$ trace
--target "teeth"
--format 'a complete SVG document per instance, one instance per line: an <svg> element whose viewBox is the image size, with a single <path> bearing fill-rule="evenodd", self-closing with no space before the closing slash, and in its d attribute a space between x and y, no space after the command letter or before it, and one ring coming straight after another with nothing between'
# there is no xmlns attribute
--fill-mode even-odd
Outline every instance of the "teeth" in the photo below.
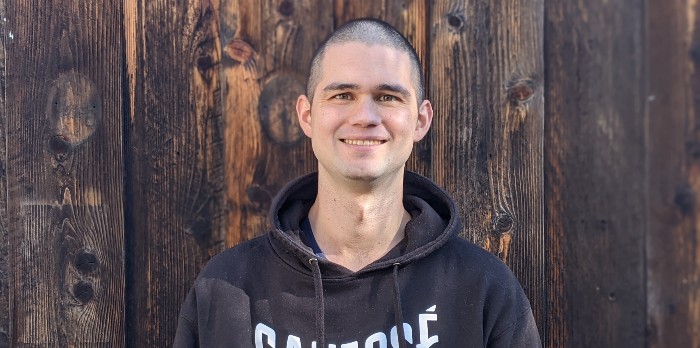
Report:
<svg viewBox="0 0 700 348"><path fill-rule="evenodd" d="M350 139L346 139L343 141L347 144L354 145L367 146L374 145L378 145L382 143L382 141L378 140L360 140Z"/></svg>

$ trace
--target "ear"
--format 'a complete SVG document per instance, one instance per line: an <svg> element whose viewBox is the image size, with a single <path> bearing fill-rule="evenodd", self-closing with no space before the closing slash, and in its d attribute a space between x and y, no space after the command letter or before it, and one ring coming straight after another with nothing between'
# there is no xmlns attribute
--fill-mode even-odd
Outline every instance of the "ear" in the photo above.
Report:
<svg viewBox="0 0 700 348"><path fill-rule="evenodd" d="M300 126L307 137L312 138L311 115L311 105L308 99L305 95L300 95L297 100L296 107L297 114Z"/></svg>
<svg viewBox="0 0 700 348"><path fill-rule="evenodd" d="M427 133L431 125L433 117L433 111L432 106L429 100L424 100L421 104L418 110L418 114L416 127L414 133L414 142L420 141Z"/></svg>

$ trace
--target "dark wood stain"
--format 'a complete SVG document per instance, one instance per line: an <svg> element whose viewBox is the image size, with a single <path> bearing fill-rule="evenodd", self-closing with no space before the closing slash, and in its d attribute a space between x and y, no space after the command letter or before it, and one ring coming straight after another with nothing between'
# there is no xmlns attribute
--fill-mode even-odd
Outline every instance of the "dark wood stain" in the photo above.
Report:
<svg viewBox="0 0 700 348"><path fill-rule="evenodd" d="M6 55L6 22L1 20L0 25L0 347L4 348L9 346L9 340L10 324L13 319L10 314L10 290L9 281L11 278L11 269L9 257L10 253L7 207L7 176L6 172L7 164L7 150L6 146L7 126L7 111L5 98L6 92L6 71L5 67ZM6 18L5 5L5 0L0 0L0 18Z"/></svg>
<svg viewBox="0 0 700 348"><path fill-rule="evenodd" d="M700 145L700 32L700 2L688 0L677 0L665 1L653 0L648 2L648 24L647 43L649 47L647 108L648 112L648 206L646 244L647 328L647 348L673 347L700 347L700 252L700 215L697 198L700 193Z"/></svg>
<svg viewBox="0 0 700 348"><path fill-rule="evenodd" d="M4 226L9 232L10 295L9 312L12 316L11 332L2 322L0 341L6 340L10 346L124 346L124 255L123 190L124 162L122 156L122 47L120 35L123 31L120 3L96 4L73 1L9 2L2 16L2 40L7 83L14 88L2 89L9 103L3 105L3 143L11 144L3 155L3 179L7 184L6 211L2 211ZM100 266L93 267L82 262L81 251L89 250Z"/></svg>
<svg viewBox="0 0 700 348"><path fill-rule="evenodd" d="M643 34L645 7L643 1L627 0L612 3L604 0L583 2L549 1L545 7L546 106L545 133L545 222L547 238L547 320L546 337L552 347L641 347L645 345L645 326L646 288L644 270L644 240L646 204L645 140L645 48Z"/></svg>

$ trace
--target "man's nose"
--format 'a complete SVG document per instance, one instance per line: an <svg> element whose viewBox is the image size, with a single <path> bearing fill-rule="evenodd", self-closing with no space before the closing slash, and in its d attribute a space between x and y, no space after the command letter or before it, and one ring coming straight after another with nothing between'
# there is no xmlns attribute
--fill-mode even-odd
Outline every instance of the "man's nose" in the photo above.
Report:
<svg viewBox="0 0 700 348"><path fill-rule="evenodd" d="M351 117L351 123L356 126L365 127L370 127L375 126L381 123L381 118L377 106L375 102L372 98L363 98L358 101L356 110Z"/></svg>

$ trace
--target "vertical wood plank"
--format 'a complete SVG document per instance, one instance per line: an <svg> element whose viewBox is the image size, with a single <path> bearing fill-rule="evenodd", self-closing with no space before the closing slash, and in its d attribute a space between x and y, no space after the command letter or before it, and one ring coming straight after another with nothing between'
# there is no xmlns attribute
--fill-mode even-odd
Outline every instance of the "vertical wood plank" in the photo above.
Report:
<svg viewBox="0 0 700 348"><path fill-rule="evenodd" d="M115 2L98 4L80 1L21 1L8 3L6 9L6 82L13 87L6 90L7 159L6 165L8 226L12 274L10 311L12 318L11 346L124 346L123 288L124 282L123 231L122 88L121 3Z"/></svg>
<svg viewBox="0 0 700 348"><path fill-rule="evenodd" d="M647 235L647 318L648 347L700 347L700 236L700 208L697 202L700 191L700 2L691 0L658 1L653 0L648 2L649 87L648 156L649 207L648 211L649 231Z"/></svg>
<svg viewBox="0 0 700 348"><path fill-rule="evenodd" d="M640 0L574 2L566 0L548 0L545 7L546 107L545 141L546 217L548 256L548 293L549 298L547 339L551 347L641 347L645 345L645 302L644 247L646 200L645 150L647 146L645 138L645 2Z"/></svg>
<svg viewBox="0 0 700 348"><path fill-rule="evenodd" d="M365 1L334 0L334 10L335 26L337 27L353 19L364 18L375 18L383 20L392 25L408 39L416 50L421 61L426 83L426 99L429 92L427 90L429 78L427 68L428 64L428 25L429 17L427 0L402 0L398 1L390 0L373 1L369 2ZM432 129L422 141L415 145L413 153L407 163L407 168L429 177L433 176L431 164Z"/></svg>
<svg viewBox="0 0 700 348"><path fill-rule="evenodd" d="M221 7L221 44L223 48L222 71L223 110L226 122L226 181L230 209L228 216L227 245L233 245L266 231L268 211L271 199L286 182L295 177L316 169L316 163L309 142L298 125L295 108L296 98L305 92L307 72L314 51L332 28L331 3L318 0L270 0L261 2L250 0L223 0Z"/></svg>
<svg viewBox="0 0 700 348"><path fill-rule="evenodd" d="M497 1L481 0L477 1L435 1L431 3L430 90L435 112L432 152L433 171L436 181L450 192L459 206L465 222L464 236L494 253L511 267L528 295L540 330L544 323L544 249L542 148L543 130L543 1Z"/></svg>
<svg viewBox="0 0 700 348"><path fill-rule="evenodd" d="M129 1L125 2L126 58L130 115L128 127L127 176L127 238L129 250L127 265L127 347L163 347L172 345L180 307L196 275L205 261L223 248L225 226L223 145L223 129L221 113L219 65L221 53L218 30L218 2L193 0L174 3L170 1Z"/></svg>
<svg viewBox="0 0 700 348"><path fill-rule="evenodd" d="M0 348L9 347L10 315L9 281L10 277L9 252L10 252L7 209L7 178L6 174L7 152L6 144L7 124L7 119L5 95L6 89L5 81L6 81L5 63L6 57L5 42L7 35L5 27L6 23L5 8L4 0L0 0Z"/></svg>

